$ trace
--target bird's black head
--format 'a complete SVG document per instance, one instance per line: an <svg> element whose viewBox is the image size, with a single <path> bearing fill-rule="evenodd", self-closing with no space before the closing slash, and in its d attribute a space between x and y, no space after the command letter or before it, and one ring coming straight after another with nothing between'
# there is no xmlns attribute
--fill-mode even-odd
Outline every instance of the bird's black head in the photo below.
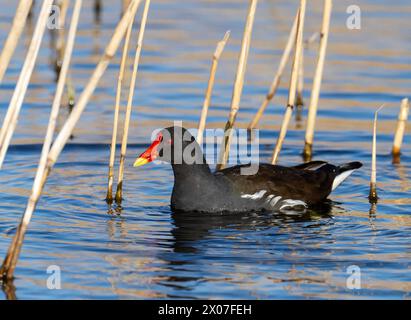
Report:
<svg viewBox="0 0 411 320"><path fill-rule="evenodd" d="M201 149L195 139L188 130L183 127L177 126L172 126L163 129L158 132L149 148L137 158L134 164L135 167L143 165L154 160L158 160L174 164L204 164L204 158Z"/></svg>

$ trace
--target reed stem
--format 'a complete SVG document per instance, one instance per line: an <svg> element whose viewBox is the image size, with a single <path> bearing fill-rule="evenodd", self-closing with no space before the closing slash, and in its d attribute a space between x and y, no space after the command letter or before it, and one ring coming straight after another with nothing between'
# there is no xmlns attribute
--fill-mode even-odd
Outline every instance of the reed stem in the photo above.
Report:
<svg viewBox="0 0 411 320"><path fill-rule="evenodd" d="M114 178L114 167L117 137L119 117L121 98L122 86L127 59L129 48L129 44L131 36L134 19L133 17L127 30L123 46L123 50L118 78L114 112L113 127L112 138L110 150L109 168L108 175L108 186L106 200L110 205L113 201L113 197L112 193Z"/></svg>
<svg viewBox="0 0 411 320"><path fill-rule="evenodd" d="M55 129L60 106L70 62L76 34L81 8L82 0L76 0L74 7L69 31L68 35L67 46L64 54L62 66L57 85L56 92L53 102L46 134L38 167L32 189L31 194L17 232L14 237L10 246L5 260L2 266L0 275L7 279L11 279L13 276L15 268L20 251L26 229L29 223L42 191L43 183L45 175L47 160Z"/></svg>
<svg viewBox="0 0 411 320"><path fill-rule="evenodd" d="M63 57L64 57L65 43L65 30L64 26L65 24L65 20L69 3L69 0L60 0L60 8L59 25L58 36L56 44L57 58L56 65L57 75L60 71ZM71 78L70 73L68 73L66 78L66 82L68 101L69 113L74 106L75 102L75 90Z"/></svg>
<svg viewBox="0 0 411 320"><path fill-rule="evenodd" d="M298 76L297 91L296 104L297 108L301 108L304 104L303 100L303 96L304 76L304 44L303 44L300 57L298 68Z"/></svg>
<svg viewBox="0 0 411 320"><path fill-rule="evenodd" d="M79 100L55 140L50 150L47 158L47 162L44 173L41 180L41 189L43 189L50 171L71 135L74 128L96 87L100 79L104 73L110 61L115 54L117 50L129 24L134 16L138 6L141 0L132 0L129 7L118 24L114 33L91 77L85 88L79 98ZM20 224L10 246L6 257L0 270L0 275L6 280L12 279L14 271L21 248L26 230L28 225L29 219L25 218Z"/></svg>
<svg viewBox="0 0 411 320"><path fill-rule="evenodd" d="M33 16L33 13L35 5L35 0L27 0L32 2L31 3L31 4L27 18L27 19L31 20ZM27 22L31 23L30 21Z"/></svg>
<svg viewBox="0 0 411 320"><path fill-rule="evenodd" d="M136 80L141 53L145 30L148 14L150 4L150 0L146 0L140 25L140 27L134 61L132 75L129 88L129 92L126 110L123 132L121 150L119 168L117 189L115 199L118 204L120 204L122 200L123 185L124 175L124 167L125 159L127 148L127 144L130 121Z"/></svg>
<svg viewBox="0 0 411 320"><path fill-rule="evenodd" d="M67 88L68 104L70 113L75 104L75 89L72 82L70 75L69 73L67 76L66 84Z"/></svg>
<svg viewBox="0 0 411 320"><path fill-rule="evenodd" d="M208 110L210 104L212 92L214 84L215 76L219 60L230 35L230 31L227 31L224 36L222 40L218 42L217 46L213 55L211 68L210 69L210 74L209 78L202 110L200 118L198 130L196 139L198 144L201 145L203 140L203 135L207 116Z"/></svg>
<svg viewBox="0 0 411 320"><path fill-rule="evenodd" d="M63 149L80 117L85 108L97 85L104 73L108 65L115 54L125 34L131 20L134 16L137 9L138 5L142 0L132 0L129 7L118 24L114 33L109 43L106 48L104 53L96 67L86 86L79 97L78 101L55 140L49 154L48 161L48 167L52 167Z"/></svg>
<svg viewBox="0 0 411 320"><path fill-rule="evenodd" d="M384 106L383 104L381 107L376 110L374 115L373 130L372 151L371 175L370 180L369 202L372 203L377 203L378 200L376 184L377 173L376 166L376 143L377 125L377 121L378 113Z"/></svg>
<svg viewBox="0 0 411 320"><path fill-rule="evenodd" d="M57 55L55 65L56 63L55 68L57 72L57 79L62 65L62 60L64 55L65 43L65 27L64 29L67 12L67 11L69 4L69 0L60 0L59 3L60 13L58 21L58 34L56 44L56 51Z"/></svg>
<svg viewBox="0 0 411 320"><path fill-rule="evenodd" d="M94 0L94 12L95 22L99 23L101 19L102 4L101 0Z"/></svg>
<svg viewBox="0 0 411 320"><path fill-rule="evenodd" d="M130 0L122 0L122 10L123 14L124 12L128 7L130 3Z"/></svg>
<svg viewBox="0 0 411 320"><path fill-rule="evenodd" d="M29 48L25 61L10 102L0 133L0 168L1 168L11 140L14 130L16 126L18 117L28 85L37 57L51 8L53 0L45 0L42 5L40 13Z"/></svg>
<svg viewBox="0 0 411 320"><path fill-rule="evenodd" d="M26 23L26 21L31 9L33 0L20 0L17 8L15 16L13 20L11 28L7 38L4 44L0 57L0 84L2 81L5 73L8 67L9 63L17 45L22 32Z"/></svg>
<svg viewBox="0 0 411 320"><path fill-rule="evenodd" d="M105 51L88 83L82 93L77 104L74 108L54 142L50 150L47 158L47 162L44 173L41 180L41 189L43 189L50 171L69 138L74 128L90 98L94 90L107 67L109 62L116 52L131 20L134 15L141 0L132 0L132 2L127 10L118 24L114 33ZM10 246L6 257L0 270L0 274L4 280L12 280L14 271L21 248L26 230L30 219L23 219L19 226Z"/></svg>
<svg viewBox="0 0 411 320"><path fill-rule="evenodd" d="M314 32L309 38L304 41L304 45L307 49L313 42L315 42L320 35L320 32Z"/></svg>
<svg viewBox="0 0 411 320"><path fill-rule="evenodd" d="M309 161L312 157L312 149L316 118L322 78L323 74L324 64L327 46L331 13L332 7L332 0L324 0L323 15L322 28L321 26L320 45L318 59L313 84L310 103L308 111L307 125L305 139L305 144L303 152L303 156L305 160Z"/></svg>
<svg viewBox="0 0 411 320"><path fill-rule="evenodd" d="M407 98L403 98L401 102L400 113L399 111L398 118L397 126L396 130L392 149L393 163L399 163L400 161L401 147L405 130L406 123L408 118L409 108L409 102Z"/></svg>
<svg viewBox="0 0 411 320"><path fill-rule="evenodd" d="M321 32L314 32L308 39L304 40L300 62L299 67L298 83L297 88L297 97L296 106L297 106L295 118L297 123L297 128L301 128L302 115L302 111L304 104L303 94L304 80L304 50L308 49L309 45L317 39L320 33Z"/></svg>
<svg viewBox="0 0 411 320"><path fill-rule="evenodd" d="M252 129L256 127L260 119L269 103L275 95L279 86L282 75L287 64L292 50L295 42L297 28L298 16L298 11L295 17L289 36L276 73L268 92L264 100L260 106L256 114L248 126L248 129Z"/></svg>
<svg viewBox="0 0 411 320"><path fill-rule="evenodd" d="M250 0L247 18L244 30L240 53L238 63L235 81L234 84L229 116L225 127L224 134L223 143L220 150L219 159L216 168L218 170L223 169L227 163L233 127L235 122L241 98L242 93L247 62L254 20L257 4L257 0Z"/></svg>
<svg viewBox="0 0 411 320"><path fill-rule="evenodd" d="M292 115L292 111L295 105L296 91L298 80L298 72L303 41L303 31L305 14L306 4L306 0L301 0L300 5L298 16L297 30L296 34L295 45L295 51L290 81L289 90L288 101L282 124L278 138L274 149L271 163L274 164L277 162L280 151L287 132L289 123Z"/></svg>

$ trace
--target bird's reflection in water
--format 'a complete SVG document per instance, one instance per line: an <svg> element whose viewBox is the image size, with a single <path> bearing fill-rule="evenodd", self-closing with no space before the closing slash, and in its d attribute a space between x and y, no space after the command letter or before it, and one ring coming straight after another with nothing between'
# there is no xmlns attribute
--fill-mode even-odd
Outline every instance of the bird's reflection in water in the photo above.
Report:
<svg viewBox="0 0 411 320"><path fill-rule="evenodd" d="M162 282L163 285L177 289L185 290L189 289L188 283L201 280L201 277L193 277L193 272L184 272L190 269L189 265L195 265L197 260L203 259L202 250L207 250L200 242L212 237L212 233L216 231L225 231L229 232L233 230L242 232L251 231L257 231L263 229L291 226L295 223L306 223L308 228L319 224L329 223L332 217L331 213L334 203L328 202L318 206L310 208L304 212L291 212L288 214L267 212L235 214L231 213L221 214L207 214L196 212L173 212L171 216L174 227L171 231L172 239L172 247L173 251L177 255L162 255L160 258L168 264L168 270Z"/></svg>
<svg viewBox="0 0 411 320"><path fill-rule="evenodd" d="M173 248L174 252L193 253L197 251L196 245L198 241L205 239L212 231L224 229L245 230L254 230L257 228L263 228L280 226L288 223L299 222L306 222L318 220L318 218L330 218L330 215L332 207L331 203L325 203L319 206L312 207L303 212L276 213L266 212L260 212L244 213L240 214L236 213L214 214L207 214L195 212L172 212L172 218L174 226L171 232L174 240Z"/></svg>
<svg viewBox="0 0 411 320"><path fill-rule="evenodd" d="M174 240L174 252L196 252L196 241L202 240L214 230L228 229L247 230L258 228L281 226L287 223L300 222L307 222L316 220L320 217L325 218L331 218L332 203L327 202L315 207L312 207L303 212L273 213L269 212L249 213L237 214L239 213L213 214L207 214L195 212L172 212L172 218L174 226L172 233Z"/></svg>

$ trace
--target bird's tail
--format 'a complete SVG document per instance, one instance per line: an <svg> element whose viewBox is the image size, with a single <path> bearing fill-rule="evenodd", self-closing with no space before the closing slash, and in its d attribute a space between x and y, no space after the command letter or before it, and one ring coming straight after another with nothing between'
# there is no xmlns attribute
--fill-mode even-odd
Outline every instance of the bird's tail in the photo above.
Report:
<svg viewBox="0 0 411 320"><path fill-rule="evenodd" d="M332 190L335 190L352 172L357 169L363 166L361 162L349 162L351 163L346 163L341 165L337 167L337 174L333 181Z"/></svg>

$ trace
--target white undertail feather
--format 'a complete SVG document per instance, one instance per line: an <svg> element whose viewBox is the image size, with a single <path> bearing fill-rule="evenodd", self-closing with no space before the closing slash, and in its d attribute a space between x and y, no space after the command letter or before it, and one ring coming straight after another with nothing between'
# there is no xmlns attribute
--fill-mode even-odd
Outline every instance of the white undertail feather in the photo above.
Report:
<svg viewBox="0 0 411 320"><path fill-rule="evenodd" d="M340 174L334 179L332 187L332 191L335 190L348 176L356 169L351 169L353 170L348 170Z"/></svg>

